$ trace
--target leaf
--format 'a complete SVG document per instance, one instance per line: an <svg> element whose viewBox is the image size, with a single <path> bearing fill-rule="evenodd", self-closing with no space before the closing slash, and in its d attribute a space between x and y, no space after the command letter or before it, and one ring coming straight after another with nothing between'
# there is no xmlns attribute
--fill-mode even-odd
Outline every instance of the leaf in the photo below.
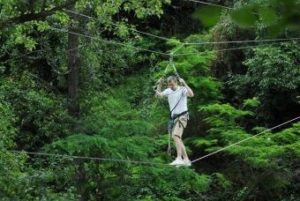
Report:
<svg viewBox="0 0 300 201"><path fill-rule="evenodd" d="M262 7L258 9L259 13L259 16L262 23L267 26L272 25L276 23L278 19L278 17L274 10L270 8L266 7Z"/></svg>
<svg viewBox="0 0 300 201"><path fill-rule="evenodd" d="M281 33L284 32L285 28L285 25L281 22L274 24L270 26L266 29L266 34L267 36L273 38L271 37L275 37L277 36Z"/></svg>
<svg viewBox="0 0 300 201"><path fill-rule="evenodd" d="M49 25L48 22L47 22L40 21L36 23L37 27L37 30L42 32L48 29L49 29Z"/></svg>
<svg viewBox="0 0 300 201"><path fill-rule="evenodd" d="M222 9L218 7L204 7L199 9L193 14L193 18L195 19L199 19L202 23L204 26L209 27L216 25L218 22L222 13Z"/></svg>
<svg viewBox="0 0 300 201"><path fill-rule="evenodd" d="M231 18L233 21L234 22L240 26L245 28L254 27L257 19L256 15L254 14L253 7L251 6L246 6L235 10L230 13Z"/></svg>

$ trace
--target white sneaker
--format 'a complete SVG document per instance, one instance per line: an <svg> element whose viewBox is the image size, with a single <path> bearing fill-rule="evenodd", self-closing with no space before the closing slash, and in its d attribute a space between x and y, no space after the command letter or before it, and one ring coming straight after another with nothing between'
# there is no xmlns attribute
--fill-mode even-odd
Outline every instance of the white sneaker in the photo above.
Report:
<svg viewBox="0 0 300 201"><path fill-rule="evenodd" d="M188 159L184 159L183 162L184 162L184 166L188 166L187 167L191 166L191 161Z"/></svg>
<svg viewBox="0 0 300 201"><path fill-rule="evenodd" d="M184 161L180 158L176 158L172 163L169 164L175 166L185 165Z"/></svg>

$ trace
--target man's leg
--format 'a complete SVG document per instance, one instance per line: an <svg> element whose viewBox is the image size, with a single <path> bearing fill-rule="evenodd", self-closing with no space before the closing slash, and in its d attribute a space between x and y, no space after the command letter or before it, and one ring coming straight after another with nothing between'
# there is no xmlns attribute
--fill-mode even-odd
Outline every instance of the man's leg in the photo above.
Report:
<svg viewBox="0 0 300 201"><path fill-rule="evenodd" d="M187 118L183 117L184 118L179 118L181 119L177 121L174 127L172 135L175 142L177 153L177 157L183 159L184 162L190 165L190 161L188 156L186 150L185 146L182 140L183 131L187 124Z"/></svg>
<svg viewBox="0 0 300 201"><path fill-rule="evenodd" d="M177 154L177 158L183 159L182 158L182 152L183 148L182 150L181 140L178 136L174 135L172 136L175 143L176 150Z"/></svg>
<svg viewBox="0 0 300 201"><path fill-rule="evenodd" d="M187 160L189 159L187 154L185 146L181 138L181 137L178 136L180 135L173 135L173 137L175 144L177 152L177 156L179 159L179 157Z"/></svg>
<svg viewBox="0 0 300 201"><path fill-rule="evenodd" d="M171 163L170 164L170 165L174 165L178 166L185 165L185 163L182 158L182 148L180 142L180 137L179 139L176 135L172 135L173 139L175 143L177 155L176 159Z"/></svg>
<svg viewBox="0 0 300 201"><path fill-rule="evenodd" d="M189 160L189 158L187 154L185 146L182 140L180 140L181 151L183 159L185 160Z"/></svg>

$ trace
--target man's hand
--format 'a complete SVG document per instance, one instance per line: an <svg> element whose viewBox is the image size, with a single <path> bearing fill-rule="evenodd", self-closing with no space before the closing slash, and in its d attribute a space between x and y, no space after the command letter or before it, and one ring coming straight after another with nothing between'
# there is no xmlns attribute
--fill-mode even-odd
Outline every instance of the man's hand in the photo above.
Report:
<svg viewBox="0 0 300 201"><path fill-rule="evenodd" d="M161 85L163 83L164 79L162 78L160 78L156 83L157 85Z"/></svg>
<svg viewBox="0 0 300 201"><path fill-rule="evenodd" d="M161 92L157 90L155 90L155 96L158 97L163 97L162 92Z"/></svg>
<svg viewBox="0 0 300 201"><path fill-rule="evenodd" d="M186 83L184 79L180 78L179 77L179 81L182 85L186 85Z"/></svg>

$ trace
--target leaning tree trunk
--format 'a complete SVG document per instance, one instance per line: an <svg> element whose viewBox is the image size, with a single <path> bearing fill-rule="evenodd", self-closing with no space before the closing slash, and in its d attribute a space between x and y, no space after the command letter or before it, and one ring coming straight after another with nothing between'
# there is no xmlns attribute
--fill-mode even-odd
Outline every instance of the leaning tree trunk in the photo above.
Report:
<svg viewBox="0 0 300 201"><path fill-rule="evenodd" d="M69 25L68 40L68 68L69 72L68 77L68 108L69 114L75 117L79 117L80 110L79 99L79 74L80 68L79 45L79 36L71 33L73 32L77 32L80 23L76 15L70 14L70 17L74 23ZM87 201L88 199L87 191L85 186L86 182L86 175L84 170L83 161L78 159L76 162L77 166L75 176L77 191L80 196L80 201ZM76 131L78 129L78 125L76 125L72 128Z"/></svg>
<svg viewBox="0 0 300 201"><path fill-rule="evenodd" d="M68 67L69 71L68 78L68 110L71 115L75 117L79 116L80 109L79 102L79 67L80 69L79 52L78 48L79 46L79 36L71 33L69 32L77 32L75 31L75 27L71 25L69 28L68 39Z"/></svg>

